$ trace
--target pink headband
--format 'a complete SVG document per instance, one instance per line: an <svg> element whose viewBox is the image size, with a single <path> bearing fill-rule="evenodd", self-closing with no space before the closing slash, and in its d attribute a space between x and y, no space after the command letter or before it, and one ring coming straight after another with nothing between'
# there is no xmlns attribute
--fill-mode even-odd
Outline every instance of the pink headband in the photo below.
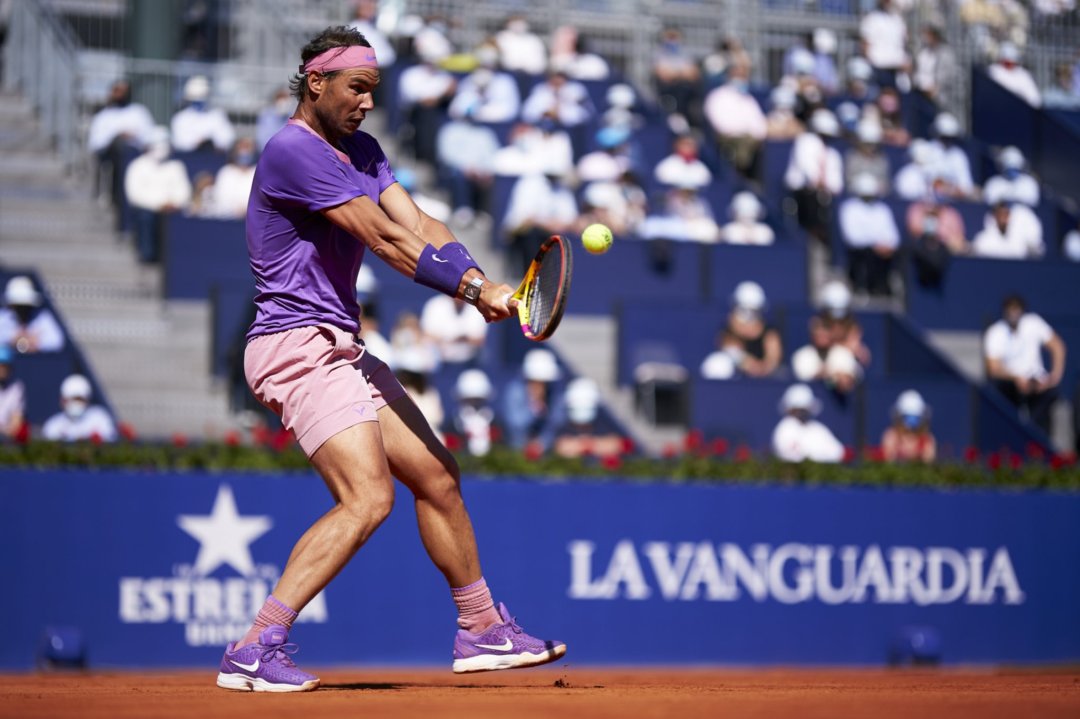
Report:
<svg viewBox="0 0 1080 719"><path fill-rule="evenodd" d="M326 73L345 69L366 68L379 69L373 48L356 45L332 48L316 56L300 67L301 74L316 71L322 73Z"/></svg>

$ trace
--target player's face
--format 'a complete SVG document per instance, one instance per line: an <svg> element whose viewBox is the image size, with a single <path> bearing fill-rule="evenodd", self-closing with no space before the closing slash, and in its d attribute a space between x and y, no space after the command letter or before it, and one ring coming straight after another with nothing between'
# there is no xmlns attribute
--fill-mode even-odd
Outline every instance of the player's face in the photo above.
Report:
<svg viewBox="0 0 1080 719"><path fill-rule="evenodd" d="M323 92L316 105L320 112L323 127L334 132L339 137L354 134L374 105L372 94L380 79L378 70L370 68L343 70L325 83Z"/></svg>

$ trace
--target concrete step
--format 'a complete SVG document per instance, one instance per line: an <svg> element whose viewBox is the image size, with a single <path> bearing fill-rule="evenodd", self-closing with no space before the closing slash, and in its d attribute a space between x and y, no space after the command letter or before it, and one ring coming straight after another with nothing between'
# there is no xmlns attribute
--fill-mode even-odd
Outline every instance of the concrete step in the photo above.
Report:
<svg viewBox="0 0 1080 719"><path fill-rule="evenodd" d="M60 159L44 153L28 153L22 154L2 153L0 157L0 178L5 179L36 178L52 180L63 178L66 169L64 164Z"/></svg>
<svg viewBox="0 0 1080 719"><path fill-rule="evenodd" d="M82 245L116 245L118 240L110 217L103 216L101 212L81 211L69 211L65 208L58 212L54 209L51 214L44 211L32 211L25 208L10 208L10 203L0 203L0 236L12 240L23 238L47 238L57 243L68 243Z"/></svg>
<svg viewBox="0 0 1080 719"><path fill-rule="evenodd" d="M199 393L183 388L178 389L160 388L151 394L141 390L134 391L120 386L110 390L109 397L119 417L133 426L139 437L146 439L167 438L176 433L181 433L193 438L212 438L219 437L229 430L238 428L239 422L229 414L227 399L224 393L219 391L212 394Z"/></svg>
<svg viewBox="0 0 1080 719"><path fill-rule="evenodd" d="M16 242L8 238L0 238L0 256L5 264L11 266L36 267L49 278L54 274L69 278L102 277L114 282L126 277L137 276L140 270L130 248L115 243L111 245L103 243L84 246L77 243L50 243Z"/></svg>
<svg viewBox="0 0 1080 719"><path fill-rule="evenodd" d="M927 331L926 335L929 343L936 349L949 358L968 380L980 384L984 380L985 370L982 354L982 334L974 331Z"/></svg>

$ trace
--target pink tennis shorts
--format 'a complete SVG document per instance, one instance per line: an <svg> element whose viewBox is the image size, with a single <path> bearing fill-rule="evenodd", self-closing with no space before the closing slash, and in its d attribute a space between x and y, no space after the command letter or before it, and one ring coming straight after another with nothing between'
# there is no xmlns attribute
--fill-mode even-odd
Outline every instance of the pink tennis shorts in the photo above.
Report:
<svg viewBox="0 0 1080 719"><path fill-rule="evenodd" d="M384 362L369 354L353 335L336 327L320 324L252 338L247 344L245 352L245 374L248 385L257 399L280 417L284 427L291 432L309 458L330 438L351 426L368 421L377 421L377 411L405 394L405 390Z"/></svg>

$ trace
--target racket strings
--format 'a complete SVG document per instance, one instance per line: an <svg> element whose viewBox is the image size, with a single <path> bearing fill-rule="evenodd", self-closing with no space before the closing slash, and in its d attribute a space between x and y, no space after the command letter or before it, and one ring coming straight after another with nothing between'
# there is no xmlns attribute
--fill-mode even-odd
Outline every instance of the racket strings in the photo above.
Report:
<svg viewBox="0 0 1080 719"><path fill-rule="evenodd" d="M560 248L547 253L540 265L530 288L529 297L530 310L529 315L529 324L532 331L537 334L542 334L551 321L563 276L563 259Z"/></svg>

